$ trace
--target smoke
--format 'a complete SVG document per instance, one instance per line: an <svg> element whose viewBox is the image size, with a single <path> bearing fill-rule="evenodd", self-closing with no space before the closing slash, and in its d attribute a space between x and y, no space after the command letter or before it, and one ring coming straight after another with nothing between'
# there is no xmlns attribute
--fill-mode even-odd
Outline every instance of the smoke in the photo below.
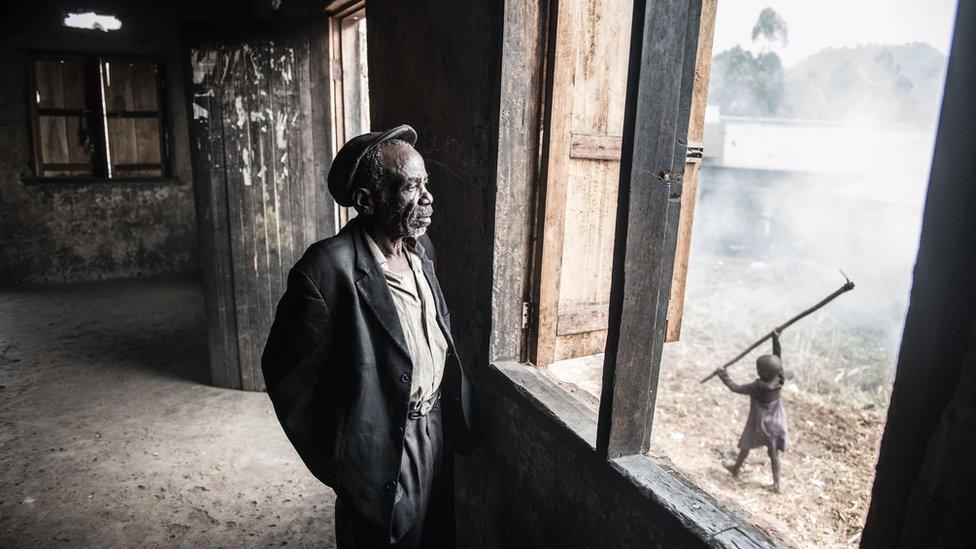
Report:
<svg viewBox="0 0 976 549"><path fill-rule="evenodd" d="M856 402L886 404L906 312L918 242L945 64L933 68L930 48L908 45L887 47L869 46L871 51L827 50L798 65L807 69L806 80L826 83L818 90L783 95L776 116L730 116L713 108L706 126L706 159L701 168L689 267L681 342L665 345L665 367L712 370L782 322L815 303L843 284L842 268L858 286L783 334L784 364L793 388ZM741 102L751 94L711 88L710 102L731 98L739 113L761 113L770 100L751 106ZM819 79L811 73L838 65L844 75L876 75L884 71L902 86L880 86L866 77ZM762 347L735 368L740 379L754 375L754 358L770 351ZM819 120L787 118L783 113L818 113ZM914 95L905 92L906 73L913 79ZM736 85L736 79L718 78L719 86ZM922 56L924 68L905 65ZM844 98L833 108L826 98Z"/></svg>

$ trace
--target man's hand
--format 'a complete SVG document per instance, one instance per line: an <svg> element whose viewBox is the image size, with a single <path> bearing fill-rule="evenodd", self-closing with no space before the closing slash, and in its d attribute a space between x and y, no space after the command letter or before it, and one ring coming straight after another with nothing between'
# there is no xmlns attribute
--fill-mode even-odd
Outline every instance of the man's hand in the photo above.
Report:
<svg viewBox="0 0 976 549"><path fill-rule="evenodd" d="M724 368L719 368L714 371L714 374L718 376L719 378L723 379L727 378L728 374L726 369Z"/></svg>

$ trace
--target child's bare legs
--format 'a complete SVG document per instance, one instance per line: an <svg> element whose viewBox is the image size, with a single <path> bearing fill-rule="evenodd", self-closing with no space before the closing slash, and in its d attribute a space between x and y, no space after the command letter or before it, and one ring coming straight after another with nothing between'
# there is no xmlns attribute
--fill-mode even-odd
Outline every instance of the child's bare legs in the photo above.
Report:
<svg viewBox="0 0 976 549"><path fill-rule="evenodd" d="M770 445L768 448L768 454L770 458L774 483L772 488L777 493L781 493L780 474L780 464L779 451L774 446Z"/></svg>
<svg viewBox="0 0 976 549"><path fill-rule="evenodd" d="M723 464L724 467L731 472L732 476L737 478L744 462L749 454L750 450L748 449L740 449L739 453L734 464L733 465Z"/></svg>

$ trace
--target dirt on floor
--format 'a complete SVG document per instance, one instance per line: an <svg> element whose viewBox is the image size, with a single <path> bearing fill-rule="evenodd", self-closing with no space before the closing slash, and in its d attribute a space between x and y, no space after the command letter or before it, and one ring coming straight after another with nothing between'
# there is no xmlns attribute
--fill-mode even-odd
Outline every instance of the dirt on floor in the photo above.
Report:
<svg viewBox="0 0 976 549"><path fill-rule="evenodd" d="M771 491L772 478L768 457L763 449L753 450L737 480L721 464L733 461L737 451L736 444L748 414L749 397L732 393L716 378L702 385L699 380L710 372L706 368L662 368L653 426L651 457L672 464L700 487L734 510L746 514L751 521L777 538L805 547L851 547L857 545L867 510L877 454L884 423L884 412L872 405L844 405L800 390L795 383L788 383L782 397L787 414L790 433L790 448L782 457L782 494ZM553 364L549 371L596 410L600 391L603 354ZM748 365L740 368L732 374L740 382L751 381Z"/></svg>
<svg viewBox="0 0 976 549"><path fill-rule="evenodd" d="M266 394L210 387L202 291L198 281L187 276L149 279L0 289L0 547L271 546L334 546L334 494L308 472L281 430Z"/></svg>

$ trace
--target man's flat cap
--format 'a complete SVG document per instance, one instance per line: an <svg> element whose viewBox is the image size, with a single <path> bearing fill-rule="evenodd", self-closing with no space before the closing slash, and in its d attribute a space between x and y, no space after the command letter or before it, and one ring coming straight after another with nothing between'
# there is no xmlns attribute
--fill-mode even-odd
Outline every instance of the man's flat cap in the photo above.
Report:
<svg viewBox="0 0 976 549"><path fill-rule="evenodd" d="M394 139L400 139L412 145L416 144L417 136L416 131L408 125L401 125L383 132L372 132L357 136L348 141L338 152L332 162L328 177L328 188L334 199L341 206L353 206L352 196L355 175L361 160L369 150L386 141Z"/></svg>

